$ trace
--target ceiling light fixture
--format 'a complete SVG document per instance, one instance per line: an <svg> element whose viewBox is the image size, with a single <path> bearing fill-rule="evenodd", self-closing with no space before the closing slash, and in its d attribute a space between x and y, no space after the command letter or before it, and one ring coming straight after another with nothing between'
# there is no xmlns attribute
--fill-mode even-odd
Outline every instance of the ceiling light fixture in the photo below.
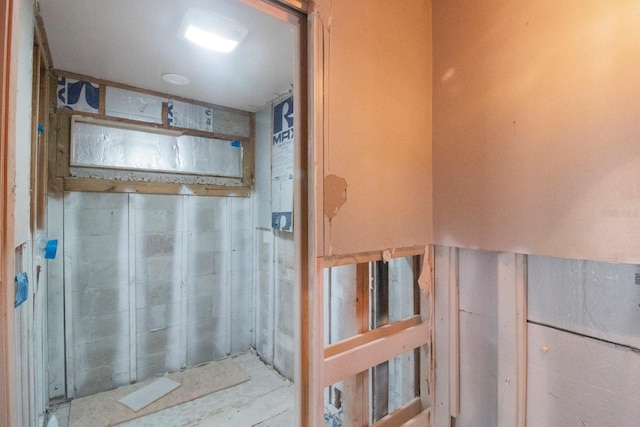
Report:
<svg viewBox="0 0 640 427"><path fill-rule="evenodd" d="M235 49L240 42L247 36L248 29L242 25L230 19L212 12L194 8L189 8L184 16L179 29L178 36L207 49L222 52L230 52Z"/></svg>
<svg viewBox="0 0 640 427"><path fill-rule="evenodd" d="M167 73L162 75L162 80L169 83L176 85L185 85L189 84L190 80L185 76L179 74L171 73Z"/></svg>

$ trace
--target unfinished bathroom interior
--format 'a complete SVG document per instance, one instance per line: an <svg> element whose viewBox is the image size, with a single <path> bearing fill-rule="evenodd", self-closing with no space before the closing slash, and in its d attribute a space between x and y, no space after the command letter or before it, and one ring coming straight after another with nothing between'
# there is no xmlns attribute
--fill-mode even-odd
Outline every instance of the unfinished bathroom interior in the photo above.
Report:
<svg viewBox="0 0 640 427"><path fill-rule="evenodd" d="M157 55L142 53L130 58L122 28L132 23L137 41L158 37L144 30L149 22L163 22L158 2L138 1L120 7L111 34L120 54L81 61L96 71L58 64L52 11L66 2L40 1L42 21L37 20L32 0L14 0L12 59L3 69L17 95L7 101L10 113L2 137L15 145L15 181L3 172L3 189L15 185L15 201L3 195L3 283L24 270L30 277L28 299L14 310L14 292L3 293L3 387L0 402L8 425L43 425L49 405L216 360L236 360L254 352L283 377L291 379L291 417L275 425L378 426L635 426L640 413L638 332L640 325L640 130L638 126L640 50L639 2L563 2L389 1L240 1L242 7L263 12L288 28L289 77L262 102L241 106L189 84L195 92L177 95L158 78L164 72ZM121 169L88 167L73 149L73 130L126 123L126 130L178 138L177 133L223 140L229 157L216 167L236 166L224 178L174 173L168 182L131 164ZM293 233L278 229L291 223L287 215L275 215L272 168L275 109L292 91L294 107ZM96 111L67 111L57 103L59 92L76 83L101 95ZM45 28L56 74L49 91L39 88L48 68L34 66L34 28ZM128 76L144 62L152 62L154 71L133 82L106 73L120 56L130 65ZM77 20L97 31L110 14L109 2L99 2ZM184 128L178 122L210 108L214 129ZM136 104L116 101L139 98L157 106L155 118L130 116ZM57 258L42 260L49 239L59 239ZM55 104L52 114L32 100L48 98ZM248 159L253 163L255 184L244 181ZM48 156L39 154L38 135L47 140ZM192 1L197 8L231 1ZM178 25L187 1L171 21ZM172 29L166 43L180 43ZM101 45L89 32L87 43ZM40 135L41 116L49 119ZM176 122L168 125L170 107Z"/></svg>
<svg viewBox="0 0 640 427"><path fill-rule="evenodd" d="M272 405L259 421L290 411L293 420L294 338L294 240L292 224L293 121L299 18L283 9L262 10L236 1L220 0L203 2L40 2L37 17L34 87L39 118L38 141L41 156L48 156L48 191L37 239L58 241L57 255L46 262L45 341L44 367L48 389L44 395L51 404L72 400L69 425L83 425L73 406L81 398L214 361L251 353L288 381L287 394L275 389ZM182 25L202 25L205 14L242 25L248 33L233 53L209 51L184 39ZM89 420L96 425L116 422L88 406ZM212 375L231 379L219 389L243 383L247 378L215 371ZM242 390L247 403L257 396Z"/></svg>

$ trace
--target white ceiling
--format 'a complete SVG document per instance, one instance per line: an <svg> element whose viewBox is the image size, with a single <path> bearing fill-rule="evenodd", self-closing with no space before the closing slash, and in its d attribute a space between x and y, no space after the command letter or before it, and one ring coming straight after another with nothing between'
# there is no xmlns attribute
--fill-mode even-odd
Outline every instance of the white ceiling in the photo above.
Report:
<svg viewBox="0 0 640 427"><path fill-rule="evenodd" d="M40 8L46 31L55 68L169 94L254 112L288 89L293 84L294 56L294 26L234 0L39 0ZM190 7L210 10L241 23L249 29L247 37L233 52L225 54L208 51L177 37L177 31L184 12ZM186 75L192 82L186 86L177 86L165 82L160 78L165 72Z"/></svg>

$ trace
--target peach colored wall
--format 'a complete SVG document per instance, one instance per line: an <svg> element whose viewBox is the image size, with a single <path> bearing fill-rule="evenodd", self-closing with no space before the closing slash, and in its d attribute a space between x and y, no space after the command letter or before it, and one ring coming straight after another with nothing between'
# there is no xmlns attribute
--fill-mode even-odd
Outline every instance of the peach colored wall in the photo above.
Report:
<svg viewBox="0 0 640 427"><path fill-rule="evenodd" d="M325 199L328 205L318 211L325 214L324 255L342 255L426 245L432 241L431 94L431 12L430 1L399 2L390 0L364 1L317 1L317 9L324 26L325 68L326 82L325 93L326 129L324 153Z"/></svg>
<svg viewBox="0 0 640 427"><path fill-rule="evenodd" d="M564 0L485 2L470 0L434 1L433 10L434 78L433 82L434 110L434 214L435 244L635 263L640 261L640 2L634 0L600 1Z"/></svg>

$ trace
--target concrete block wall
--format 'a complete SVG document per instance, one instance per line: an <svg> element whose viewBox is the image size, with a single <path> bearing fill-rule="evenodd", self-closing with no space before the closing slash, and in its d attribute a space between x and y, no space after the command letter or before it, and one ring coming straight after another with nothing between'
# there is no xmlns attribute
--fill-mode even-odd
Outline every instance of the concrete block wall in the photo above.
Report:
<svg viewBox="0 0 640 427"><path fill-rule="evenodd" d="M64 271L65 319L56 319L66 325L66 364L68 368L67 385L73 395L82 396L128 384L130 379L129 342L130 338L129 315L128 232L128 196L121 194L92 194L67 193L64 200ZM65 337L51 337L58 339Z"/></svg>
<svg viewBox="0 0 640 427"><path fill-rule="evenodd" d="M231 353L236 353L244 351L254 345L254 330L255 326L254 315L254 296L255 292L253 278L254 264L253 260L254 250L254 232L252 205L251 199L245 198L229 198L229 229L231 233L231 255L230 273L231 291L229 308L231 308L230 323Z"/></svg>
<svg viewBox="0 0 640 427"><path fill-rule="evenodd" d="M181 330L181 296L182 262L181 255L183 251L181 237L183 232L182 215L182 197L176 196L130 195L129 220L131 253L134 260L133 273L135 308L135 355L136 379L148 378L169 371L175 371L185 364L181 356L180 336Z"/></svg>
<svg viewBox="0 0 640 427"><path fill-rule="evenodd" d="M256 272L255 276L256 284L256 335L255 342L256 350L267 363L273 364L274 351L275 301L274 276L275 267L274 256L274 232L270 229L263 229L257 228L256 233Z"/></svg>
<svg viewBox="0 0 640 427"><path fill-rule="evenodd" d="M256 232L257 251L255 308L256 312L256 330L255 347L259 355L267 362L273 365L275 369L284 376L292 380L294 376L295 349L294 340L294 312L295 260L293 234L284 232L258 228Z"/></svg>
<svg viewBox="0 0 640 427"><path fill-rule="evenodd" d="M186 290L187 306L187 333L186 337L187 357L186 364L191 366L208 361L220 359L230 352L229 319L231 309L228 304L230 270L229 272L231 230L229 229L228 204L226 200L221 198L190 198L188 218L186 227L188 231L186 276L190 285Z"/></svg>
<svg viewBox="0 0 640 427"><path fill-rule="evenodd" d="M271 148L272 126L272 105L270 104L256 113L256 156L255 173L256 181L255 190L252 196L255 250L255 303L255 347L261 358L272 364L280 373L288 378L293 380L295 347L293 333L294 313L295 260L293 234L272 230L271 225Z"/></svg>
<svg viewBox="0 0 640 427"><path fill-rule="evenodd" d="M295 260L293 234L289 233L276 231L277 250L276 255L276 292L274 348L274 367L286 377L293 379L294 371L294 356L295 352L294 337L294 287L296 283L295 272Z"/></svg>
<svg viewBox="0 0 640 427"><path fill-rule="evenodd" d="M50 328L49 348L60 349L67 342L66 362L58 356L49 356L56 368L68 366L67 395L79 397L185 367L223 358L251 347L254 339L253 232L251 199L125 194L67 193L63 203L63 218L58 212L57 221L64 223L64 280L53 270L49 278L49 295L59 300L60 290L68 297L65 311L53 310L49 314ZM59 376L50 376L50 388L63 398ZM61 324L67 325L63 335L59 334Z"/></svg>

